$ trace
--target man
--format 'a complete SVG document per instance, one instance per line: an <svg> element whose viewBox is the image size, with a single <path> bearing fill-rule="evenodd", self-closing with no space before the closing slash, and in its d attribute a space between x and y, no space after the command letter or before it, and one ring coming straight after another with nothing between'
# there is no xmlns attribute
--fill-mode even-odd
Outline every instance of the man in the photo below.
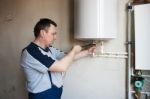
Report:
<svg viewBox="0 0 150 99"><path fill-rule="evenodd" d="M69 53L65 55L64 53L51 46L54 42L56 39L56 32L57 24L53 21L49 19L45 18L38 21L34 28L34 34L35 38L33 42L30 43L27 47L23 49L21 57L21 65L24 71L27 81L27 89L29 93L29 99L59 99L61 98L62 90L62 80L63 72L65 72L73 61L82 57L86 56L94 51L95 47L95 46L92 47L86 50L82 50L81 46L77 45L75 45Z"/></svg>

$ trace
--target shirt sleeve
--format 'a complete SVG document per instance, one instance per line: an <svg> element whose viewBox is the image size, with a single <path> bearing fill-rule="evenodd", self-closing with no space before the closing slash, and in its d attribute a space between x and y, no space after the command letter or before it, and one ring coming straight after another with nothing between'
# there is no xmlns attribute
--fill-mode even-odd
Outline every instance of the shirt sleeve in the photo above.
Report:
<svg viewBox="0 0 150 99"><path fill-rule="evenodd" d="M50 49L55 56L56 59L59 60L65 56L66 54L64 52L53 47L50 47Z"/></svg>
<svg viewBox="0 0 150 99"><path fill-rule="evenodd" d="M35 59L42 64L48 68L56 61L49 56L49 55L42 53L42 51L37 47L29 47L28 49L27 47L27 52ZM43 52L44 52L44 51L43 50ZM46 52L45 51L45 53L46 53Z"/></svg>
<svg viewBox="0 0 150 99"><path fill-rule="evenodd" d="M20 65L21 65L25 72L37 70L36 71L43 73L47 73L48 69L48 68L38 61L32 56L26 51L28 50L24 50L21 55Z"/></svg>

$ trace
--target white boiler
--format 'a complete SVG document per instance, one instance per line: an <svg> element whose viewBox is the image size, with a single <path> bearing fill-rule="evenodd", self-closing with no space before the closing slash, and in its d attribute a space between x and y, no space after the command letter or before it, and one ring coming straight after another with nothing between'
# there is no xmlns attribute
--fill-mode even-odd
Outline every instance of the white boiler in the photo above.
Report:
<svg viewBox="0 0 150 99"><path fill-rule="evenodd" d="M104 40L116 38L118 27L118 0L74 0L74 24L74 34L76 39L85 39L100 40Z"/></svg>
<svg viewBox="0 0 150 99"><path fill-rule="evenodd" d="M134 6L134 19L135 25L134 23L135 31L135 67L136 69L145 70L150 70L150 44L149 46L150 38L150 4L141 4L143 5L138 5Z"/></svg>

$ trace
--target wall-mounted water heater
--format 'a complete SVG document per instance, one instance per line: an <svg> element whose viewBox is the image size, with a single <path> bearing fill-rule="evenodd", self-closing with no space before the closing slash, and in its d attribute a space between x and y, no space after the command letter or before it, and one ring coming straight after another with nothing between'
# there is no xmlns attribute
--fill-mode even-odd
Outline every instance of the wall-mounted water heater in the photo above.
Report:
<svg viewBox="0 0 150 99"><path fill-rule="evenodd" d="M74 0L74 22L75 38L78 39L83 39L100 40L105 40L109 39L116 38L116 36L118 28L118 7L118 0Z"/></svg>

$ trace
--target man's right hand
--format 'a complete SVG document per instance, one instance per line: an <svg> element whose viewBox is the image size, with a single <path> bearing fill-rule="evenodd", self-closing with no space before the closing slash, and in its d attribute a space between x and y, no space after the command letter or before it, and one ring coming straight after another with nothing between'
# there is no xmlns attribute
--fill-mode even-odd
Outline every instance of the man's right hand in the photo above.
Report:
<svg viewBox="0 0 150 99"><path fill-rule="evenodd" d="M76 54L80 52L82 49L83 48L79 45L75 45L73 48L73 49Z"/></svg>

